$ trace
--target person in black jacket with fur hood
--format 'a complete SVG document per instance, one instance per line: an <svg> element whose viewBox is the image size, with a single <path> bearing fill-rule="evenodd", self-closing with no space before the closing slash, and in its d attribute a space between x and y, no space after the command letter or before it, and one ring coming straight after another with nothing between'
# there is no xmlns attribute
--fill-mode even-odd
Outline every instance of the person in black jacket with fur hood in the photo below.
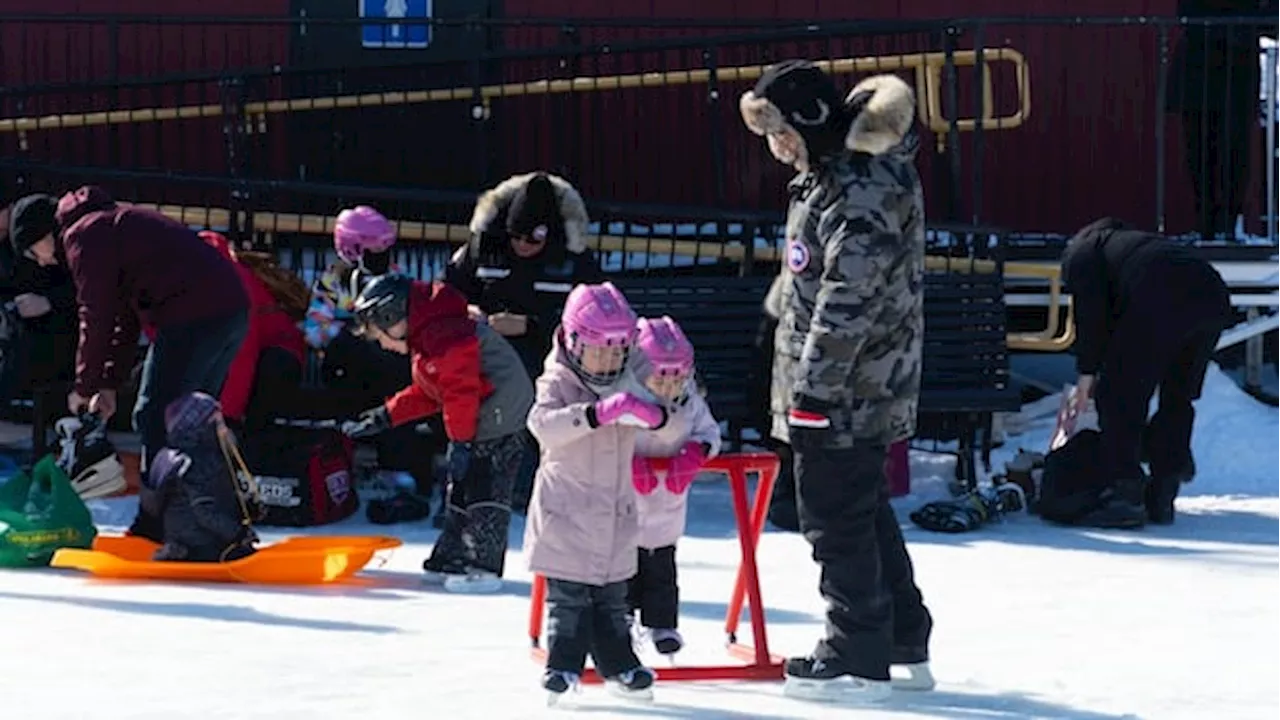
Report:
<svg viewBox="0 0 1280 720"><path fill-rule="evenodd" d="M1078 403L1083 404L1091 394L1096 402L1101 434L1102 471L1109 484L1101 506L1078 523L1098 527L1138 527L1148 522L1165 525L1174 521L1174 502L1181 483L1190 481L1196 472L1191 450L1194 400L1200 396L1207 368L1222 331L1231 323L1232 309L1228 289L1216 270L1186 247L1158 235L1133 229L1112 218L1103 218L1083 228L1070 240L1062 260L1062 274L1075 308ZM1158 386L1160 395L1158 411L1148 420L1149 403ZM1140 461L1146 454L1152 476L1146 487Z"/></svg>
<svg viewBox="0 0 1280 720"><path fill-rule="evenodd" d="M540 376L568 293L577 285L599 283L604 278L595 256L586 244L588 216L582 196L567 180L549 173L535 172L512 176L479 196L470 223L471 241L455 253L445 271L445 281L464 294L473 318L488 324L515 348L531 378ZM529 450L514 490L513 503L518 510L527 505L539 450L529 437Z"/></svg>

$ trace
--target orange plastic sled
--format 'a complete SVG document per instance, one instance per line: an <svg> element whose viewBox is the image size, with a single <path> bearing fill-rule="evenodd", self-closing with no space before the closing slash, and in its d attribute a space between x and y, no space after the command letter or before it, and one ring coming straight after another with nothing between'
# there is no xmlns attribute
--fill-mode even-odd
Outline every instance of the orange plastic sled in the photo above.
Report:
<svg viewBox="0 0 1280 720"><path fill-rule="evenodd" d="M98 577L118 579L154 579L158 580L286 585L317 585L347 581L364 567L376 552L401 546L402 540L386 536L297 536L261 548L253 555L227 563L158 562L150 560L159 545L145 539L131 536L97 536L92 550L58 549L50 563L52 567L84 570Z"/></svg>

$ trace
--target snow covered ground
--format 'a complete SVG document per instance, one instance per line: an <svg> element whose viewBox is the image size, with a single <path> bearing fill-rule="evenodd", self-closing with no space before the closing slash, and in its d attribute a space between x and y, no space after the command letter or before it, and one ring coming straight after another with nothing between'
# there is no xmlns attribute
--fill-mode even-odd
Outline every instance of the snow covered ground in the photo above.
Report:
<svg viewBox="0 0 1280 720"><path fill-rule="evenodd" d="M937 623L932 650L940 687L930 694L900 694L875 710L852 710L783 699L779 683L660 684L653 706L624 704L592 686L578 696L579 711L595 717L716 718L1070 718L1089 720L1120 718L1276 718L1280 706L1278 532L1277 411L1253 401L1215 369L1198 410L1196 449L1201 474L1179 502L1179 523L1132 533L1053 528L1032 517L1015 517L967 535L945 536L907 529L919 579ZM0 571L0 693L5 717L25 720L370 718L531 718L572 711L545 709L526 635L529 582L518 547L521 527L513 527L508 588L496 597L456 597L419 585L417 569L436 533L422 524L397 528L407 543L373 571L368 586L308 589L100 582L58 570ZM684 664L723 664L722 621L738 557L726 485L709 479L694 486L689 537L681 544ZM803 654L822 629L822 604L815 591L817 575L800 536L770 531L761 541L760 564L773 650ZM942 491L950 463L936 456L915 456L915 493L899 502L900 517ZM132 499L91 503L104 530L117 530L132 517ZM1050 429L1042 421L1006 441L996 465L1018 448L1043 449ZM382 532L355 520L324 532Z"/></svg>

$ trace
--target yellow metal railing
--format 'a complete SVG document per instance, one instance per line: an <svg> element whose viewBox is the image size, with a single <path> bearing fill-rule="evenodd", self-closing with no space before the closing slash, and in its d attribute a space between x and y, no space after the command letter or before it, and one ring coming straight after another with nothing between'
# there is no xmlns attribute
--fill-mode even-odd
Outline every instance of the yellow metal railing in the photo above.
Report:
<svg viewBox="0 0 1280 720"><path fill-rule="evenodd" d="M1060 268L1055 265L1007 261L1004 265L1005 277L1039 278L1049 281L1049 303L1046 327L1037 333L1008 333L1007 340L1010 349L1058 352L1069 349L1075 337L1072 307L1068 303L1065 324L1059 321L1063 302ZM588 243L599 252L634 252L641 248L650 253L691 257L711 257L742 261L748 258L748 248L742 245L696 240L681 240L617 234L598 234ZM241 224L250 221L256 230L272 233L293 233L313 235L332 235L335 219L330 216L261 211L241 214L235 218ZM398 221L398 238L405 241L459 243L469 240L470 232L466 225L409 221ZM225 227L232 225L233 213L228 209L137 203L138 206L156 210L187 225ZM997 264L989 260L973 260L930 255L926 257L926 270L937 271L991 273L997 271ZM783 254L776 248L751 248L750 257L755 260L779 261Z"/></svg>
<svg viewBox="0 0 1280 720"><path fill-rule="evenodd" d="M760 77L767 66L751 65L708 70L703 69L592 76L487 85L474 89L469 87L334 95L249 102L244 106L247 132L265 132L267 115L286 113L365 107L394 106L449 101L474 101L478 95L486 111L493 99L629 89L658 88L709 83L713 78L720 82L753 81ZM982 121L985 129L1006 129L1021 126L1030 115L1029 73L1024 55L1011 48L983 49L983 67L979 70L983 96ZM942 98L942 72L947 63L946 53L920 53L827 60L817 63L833 74L843 74L911 70L915 74L919 119L937 134L950 129L951 121L944 116ZM36 130L87 127L223 116L225 109L219 102L189 105L7 118L0 119L0 133L18 133L25 143L25 132ZM995 61L1012 63L1018 96L1018 109L1009 115L996 117L990 67ZM951 63L958 68L977 65L977 51L967 50L951 53ZM968 132L977 128L978 118L956 119L957 130Z"/></svg>

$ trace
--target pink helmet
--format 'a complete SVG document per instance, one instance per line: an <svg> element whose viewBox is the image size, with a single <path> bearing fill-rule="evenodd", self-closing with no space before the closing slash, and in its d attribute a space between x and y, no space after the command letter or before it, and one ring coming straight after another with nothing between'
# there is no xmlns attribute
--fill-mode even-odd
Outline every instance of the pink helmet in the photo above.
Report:
<svg viewBox="0 0 1280 720"><path fill-rule="evenodd" d="M372 207L360 205L354 208L343 210L337 217L334 232L335 249L339 257L346 262L355 263L367 252L381 253L389 250L396 242L396 228L380 213Z"/></svg>
<svg viewBox="0 0 1280 720"><path fill-rule="evenodd" d="M691 372L694 362L694 349L677 323L667 315L657 319L643 318L639 320L637 346L655 372L660 375L686 376Z"/></svg>
<svg viewBox="0 0 1280 720"><path fill-rule="evenodd" d="M636 327L636 316L623 294L612 283L607 282L597 285L578 285L569 293L561 320L562 342L567 355L576 366L575 370L585 378L594 382L610 382L622 373L622 369L608 373L589 373L580 365L583 352L587 346L620 346L625 350L629 349L635 339Z"/></svg>

